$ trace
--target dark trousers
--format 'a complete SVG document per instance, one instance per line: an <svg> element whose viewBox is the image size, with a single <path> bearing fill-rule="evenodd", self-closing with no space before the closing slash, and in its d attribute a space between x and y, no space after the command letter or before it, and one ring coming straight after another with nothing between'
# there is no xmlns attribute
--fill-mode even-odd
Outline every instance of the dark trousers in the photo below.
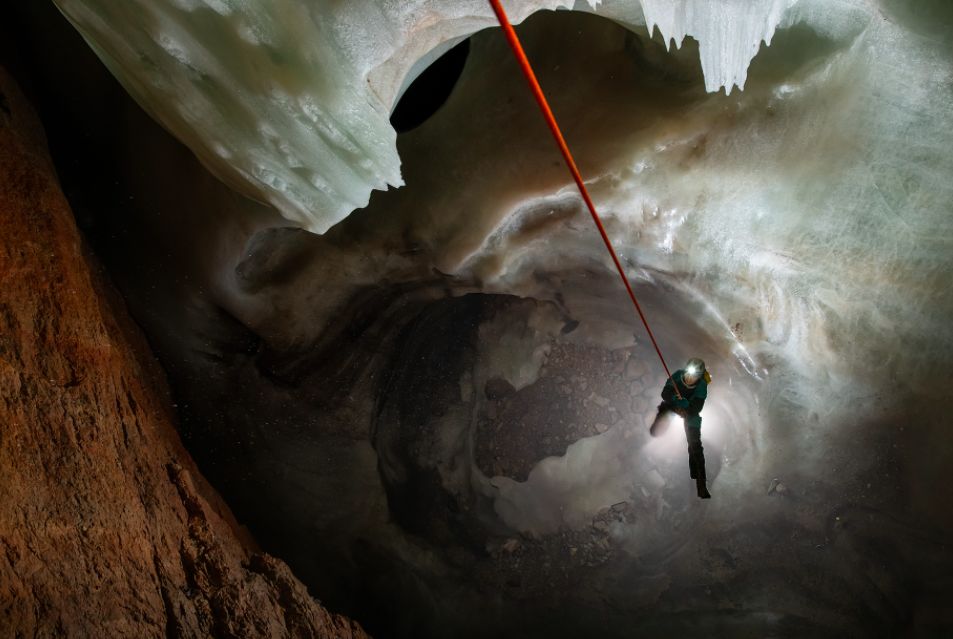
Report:
<svg viewBox="0 0 953 639"><path fill-rule="evenodd" d="M706 480L705 462L700 431L702 422L700 415L688 415L684 420L684 428L688 446L690 476L694 479ZM652 428L654 433L657 424L666 417L668 413L674 412L674 406L664 402L658 406L658 413Z"/></svg>
<svg viewBox="0 0 953 639"><path fill-rule="evenodd" d="M691 418L684 419L684 428L688 444L689 464L691 478L706 481L705 460L701 441L700 428L700 418L698 418L698 426L691 425Z"/></svg>

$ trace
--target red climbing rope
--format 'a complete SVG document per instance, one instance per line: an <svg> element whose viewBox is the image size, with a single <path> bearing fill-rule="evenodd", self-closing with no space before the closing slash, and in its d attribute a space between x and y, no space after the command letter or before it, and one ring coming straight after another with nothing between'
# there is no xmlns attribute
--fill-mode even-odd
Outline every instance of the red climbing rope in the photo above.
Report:
<svg viewBox="0 0 953 639"><path fill-rule="evenodd" d="M510 46L516 57L527 81L563 156L564 160L576 183L628 293L631 300L648 334L668 377L672 382L676 395L681 399L680 394L643 312L591 199L566 142L537 80L534 72L517 36L502 7L499 0L489 0Z"/></svg>

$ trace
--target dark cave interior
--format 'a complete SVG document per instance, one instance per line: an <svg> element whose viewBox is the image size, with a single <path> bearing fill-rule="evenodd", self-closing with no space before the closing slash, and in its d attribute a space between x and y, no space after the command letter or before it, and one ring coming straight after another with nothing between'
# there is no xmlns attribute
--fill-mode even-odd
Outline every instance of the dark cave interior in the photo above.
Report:
<svg viewBox="0 0 953 639"><path fill-rule="evenodd" d="M283 559L326 607L356 618L375 637L550 637L607 636L925 636L950 629L951 517L938 512L951 488L931 489L950 455L947 417L930 413L916 387L867 388L870 411L831 416L803 397L811 387L777 354L750 355L742 346L749 334L770 331L740 311L716 313L687 257L658 258L634 248L623 253L671 363L700 354L716 374L703 432L715 506L700 503L694 495L680 427L654 441L646 431L665 376L609 271L575 194L562 189L562 169L514 67L489 77L507 58L498 30L482 30L452 47L410 85L391 115L407 187L374 193L369 204L320 236L292 226L272 209L228 190L132 100L52 4L31 2L8 9L0 61L17 76L41 114L60 178L83 233L146 334L171 383L183 439L199 467L264 549ZM727 95L705 93L695 42L668 52L660 39L585 13L540 12L519 27L573 139L580 140L581 165L605 175L634 138L651 147L657 131L703 120L717 133L696 137L671 164L680 170L706 161L718 139L783 117L770 97L854 46L799 25L782 30L752 65L745 95L753 115ZM479 217L487 201L512 211L512 223ZM617 134L618 117L645 122ZM902 430L914 420L925 425L916 436Z"/></svg>

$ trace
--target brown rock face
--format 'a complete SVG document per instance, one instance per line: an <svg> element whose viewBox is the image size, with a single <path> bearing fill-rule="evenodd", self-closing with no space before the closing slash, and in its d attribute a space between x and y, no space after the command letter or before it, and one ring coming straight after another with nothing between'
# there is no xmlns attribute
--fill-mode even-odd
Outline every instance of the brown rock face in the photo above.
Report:
<svg viewBox="0 0 953 639"><path fill-rule="evenodd" d="M43 130L8 75L0 69L0 636L183 637L366 637L356 623L323 610L281 561L254 551L214 492L204 481L178 439L164 379L139 332L85 250L45 148Z"/></svg>

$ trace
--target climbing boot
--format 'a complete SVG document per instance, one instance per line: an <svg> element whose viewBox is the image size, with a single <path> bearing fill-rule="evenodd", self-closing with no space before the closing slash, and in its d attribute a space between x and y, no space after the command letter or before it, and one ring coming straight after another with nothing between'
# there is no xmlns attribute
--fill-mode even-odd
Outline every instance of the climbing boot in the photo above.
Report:
<svg viewBox="0 0 953 639"><path fill-rule="evenodd" d="M664 413L660 411L656 416L650 427L650 435L653 437L661 437L667 430L669 423L669 421Z"/></svg>
<svg viewBox="0 0 953 639"><path fill-rule="evenodd" d="M706 484L706 480L701 478L696 480L697 494L699 498L704 499L710 499L711 495L708 490Z"/></svg>

